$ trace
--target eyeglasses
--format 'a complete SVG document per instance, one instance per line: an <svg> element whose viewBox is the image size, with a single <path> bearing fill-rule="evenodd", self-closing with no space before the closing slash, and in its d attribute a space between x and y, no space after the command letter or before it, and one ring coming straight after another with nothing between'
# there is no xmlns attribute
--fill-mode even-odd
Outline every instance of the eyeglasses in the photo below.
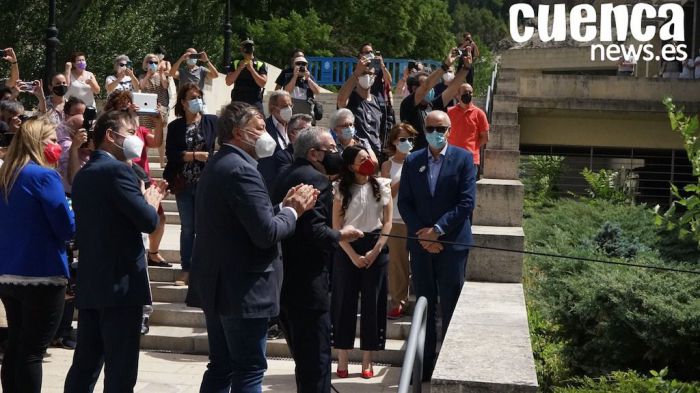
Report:
<svg viewBox="0 0 700 393"><path fill-rule="evenodd" d="M405 138L407 137L400 137L399 140L399 142L403 142L402 143L407 141L414 144L415 138L411 137Z"/></svg>
<svg viewBox="0 0 700 393"><path fill-rule="evenodd" d="M446 133L449 129L451 127L447 126L433 126L429 127L425 127L425 129L426 133L430 133L437 132L441 134L442 134Z"/></svg>
<svg viewBox="0 0 700 393"><path fill-rule="evenodd" d="M295 65L298 66L306 66L309 64L305 62L296 62Z"/></svg>
<svg viewBox="0 0 700 393"><path fill-rule="evenodd" d="M158 64L158 61L148 61L148 64Z"/></svg>
<svg viewBox="0 0 700 393"><path fill-rule="evenodd" d="M327 149L315 148L315 150L320 151L327 153L330 152L330 153L334 153L338 151L337 146L331 146L331 147Z"/></svg>

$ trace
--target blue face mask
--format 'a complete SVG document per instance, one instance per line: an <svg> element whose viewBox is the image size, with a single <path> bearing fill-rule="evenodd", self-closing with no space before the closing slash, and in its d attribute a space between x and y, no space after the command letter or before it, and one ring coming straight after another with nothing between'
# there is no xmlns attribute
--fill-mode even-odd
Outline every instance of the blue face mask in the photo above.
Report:
<svg viewBox="0 0 700 393"><path fill-rule="evenodd" d="M425 133L425 135L426 139L430 146L434 148L435 149L443 149L446 143L446 136L444 133L440 133L436 131L436 132L429 133Z"/></svg>
<svg viewBox="0 0 700 393"><path fill-rule="evenodd" d="M149 64L148 67L149 70L153 72L157 71L158 65L156 64Z"/></svg>
<svg viewBox="0 0 700 393"><path fill-rule="evenodd" d="M432 102L435 98L435 93L434 89L431 89L426 95L423 100L429 103Z"/></svg>
<svg viewBox="0 0 700 393"><path fill-rule="evenodd" d="M187 59L186 61L188 65L193 66L195 66L197 63L197 59Z"/></svg>
<svg viewBox="0 0 700 393"><path fill-rule="evenodd" d="M342 128L341 134L342 138L348 140L354 138L356 131L354 127L347 127L343 129Z"/></svg>
<svg viewBox="0 0 700 393"><path fill-rule="evenodd" d="M396 146L398 151L404 154L408 154L412 149L413 147L412 143L408 141L403 141L405 142L398 142L400 143Z"/></svg>
<svg viewBox="0 0 700 393"><path fill-rule="evenodd" d="M198 113L203 112L203 103L202 99L198 98L196 98L189 101L188 104L189 111L192 113Z"/></svg>

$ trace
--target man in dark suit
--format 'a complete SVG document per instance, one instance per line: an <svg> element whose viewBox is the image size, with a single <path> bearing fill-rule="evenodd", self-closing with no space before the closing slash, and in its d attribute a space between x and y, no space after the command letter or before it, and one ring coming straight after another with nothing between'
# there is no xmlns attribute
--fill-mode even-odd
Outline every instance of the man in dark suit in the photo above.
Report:
<svg viewBox="0 0 700 393"><path fill-rule="evenodd" d="M472 245L472 238L470 218L475 205L476 171L471 153L461 148L448 145L446 141L450 130L450 120L447 114L441 111L431 111L426 118L426 138L429 146L413 153L406 158L403 168L398 196L398 208L407 227L409 236L416 236L422 240L408 240L407 245L409 250L413 283L417 297L425 296L428 301L428 316L424 360L423 380L429 380L435 363L437 335L436 322L436 309L438 296L440 300L442 320L442 338L447 330L464 282L469 247L460 245L444 245L430 241L439 240Z"/></svg>
<svg viewBox="0 0 700 393"><path fill-rule="evenodd" d="M334 140L329 132L319 127L312 127L303 130L298 134L294 146L295 163L278 177L273 189L273 202L281 202L289 190L297 184L310 184L320 192L314 208L300 217L294 235L282 242L284 272L281 299L280 321L289 347L296 364L297 393L330 393L331 368L329 281L329 269L338 241L352 241L362 237L362 232L350 226L339 231L332 229L332 214L333 192L327 176L339 173L342 161Z"/></svg>
<svg viewBox="0 0 700 393"><path fill-rule="evenodd" d="M287 126L289 139L291 143L289 143L285 149L277 151L273 156L275 168L275 181L277 176L291 166L294 160L293 153L294 155L294 144L297 134L302 130L311 126L313 119L310 115L298 113L292 116ZM274 180L271 184L275 184Z"/></svg>
<svg viewBox="0 0 700 393"><path fill-rule="evenodd" d="M285 149L292 143L288 134L288 124L292 116L292 102L290 94L283 90L278 90L271 93L268 103L268 110L270 115L265 121L265 126L268 133L276 143L275 152L276 153ZM262 175L269 190L271 190L274 180L277 175L275 161L273 157L258 159L258 170Z"/></svg>
<svg viewBox="0 0 700 393"><path fill-rule="evenodd" d="M221 148L209 161L199 180L196 198L196 238L187 304L200 307L204 310L208 333L210 362L204 374L200 392L260 392L264 373L267 367L265 355L268 319L279 314L279 299L282 277L282 264L279 242L294 233L297 217L314 206L317 194L313 187L306 185L296 186L287 193L280 206L273 207L262 178L256 167L256 159L270 156L274 150L274 142L266 132L264 119L255 107L241 102L233 102L224 108L219 118L218 135Z"/></svg>
<svg viewBox="0 0 700 393"><path fill-rule="evenodd" d="M72 189L72 195L77 227L76 238L80 252L78 269L76 306L79 310L77 342L72 365L66 378L65 393L92 392L103 364L105 364L105 392L132 392L137 378L142 310L144 305L152 304L143 243L141 234L154 232L158 223L157 208L164 195L167 184L160 182L143 191L136 175L126 161L135 158L140 140L135 136L136 122L129 112L113 111L101 115L94 126L94 142L97 147L89 162L76 174Z"/></svg>

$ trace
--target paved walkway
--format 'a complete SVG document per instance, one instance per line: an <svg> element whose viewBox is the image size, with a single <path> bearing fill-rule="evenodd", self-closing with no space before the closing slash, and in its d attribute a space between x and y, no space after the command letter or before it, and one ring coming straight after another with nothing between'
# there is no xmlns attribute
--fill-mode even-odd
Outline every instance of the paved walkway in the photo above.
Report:
<svg viewBox="0 0 700 393"><path fill-rule="evenodd" d="M144 393L197 393L207 362L207 357L195 355L177 354L141 351L138 381L134 391ZM375 366L376 377L367 381L360 377L360 365L350 364L351 377L341 380L334 376L332 383L339 393L375 393L396 392L400 372L400 368ZM64 380L72 360L73 351L55 348L48 348L49 357L45 358L42 393L63 393ZM263 392L295 393L294 364L291 360L270 359L268 363L268 369L263 384ZM95 392L103 392L103 374L95 387Z"/></svg>

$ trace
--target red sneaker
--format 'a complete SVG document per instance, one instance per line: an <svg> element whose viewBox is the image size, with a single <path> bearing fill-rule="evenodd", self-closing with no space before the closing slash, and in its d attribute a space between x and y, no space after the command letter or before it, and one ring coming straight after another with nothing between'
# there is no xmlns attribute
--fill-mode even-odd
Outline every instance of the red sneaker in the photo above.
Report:
<svg viewBox="0 0 700 393"><path fill-rule="evenodd" d="M393 320L401 318L403 314L403 306L399 305L388 312L387 317L389 319Z"/></svg>

